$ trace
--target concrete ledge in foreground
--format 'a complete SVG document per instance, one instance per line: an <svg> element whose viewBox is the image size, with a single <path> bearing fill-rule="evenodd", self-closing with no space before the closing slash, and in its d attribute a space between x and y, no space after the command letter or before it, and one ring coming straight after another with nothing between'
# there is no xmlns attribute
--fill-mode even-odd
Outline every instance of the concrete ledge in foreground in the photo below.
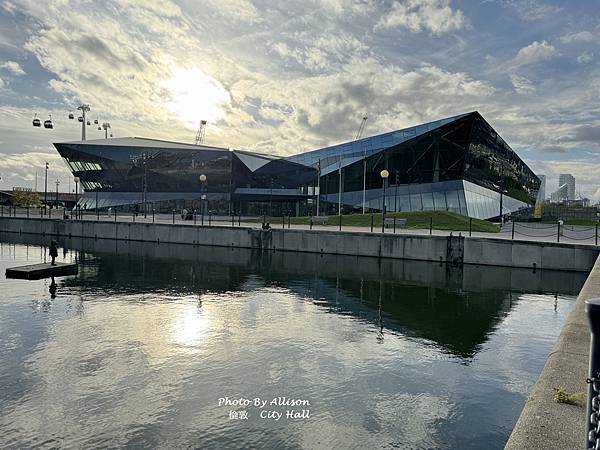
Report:
<svg viewBox="0 0 600 450"><path fill-rule="evenodd" d="M554 388L564 387L568 392L587 392L586 377L587 379L590 334L585 311L585 300L600 296L600 256L585 283L538 380L530 393L523 410L505 448L510 450L525 449L529 450L572 449L585 448L585 405L577 406L553 402Z"/></svg>

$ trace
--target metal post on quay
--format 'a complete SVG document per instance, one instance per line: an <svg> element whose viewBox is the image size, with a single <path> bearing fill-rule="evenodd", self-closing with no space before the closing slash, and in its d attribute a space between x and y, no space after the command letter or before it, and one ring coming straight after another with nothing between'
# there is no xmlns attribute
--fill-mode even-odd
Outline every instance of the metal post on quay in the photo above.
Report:
<svg viewBox="0 0 600 450"><path fill-rule="evenodd" d="M586 406L586 443L585 448L600 448L600 344L599 340L600 336L600 298L593 298L585 301L585 308L587 315L591 332L590 339L589 372L589 378L587 379L588 387Z"/></svg>

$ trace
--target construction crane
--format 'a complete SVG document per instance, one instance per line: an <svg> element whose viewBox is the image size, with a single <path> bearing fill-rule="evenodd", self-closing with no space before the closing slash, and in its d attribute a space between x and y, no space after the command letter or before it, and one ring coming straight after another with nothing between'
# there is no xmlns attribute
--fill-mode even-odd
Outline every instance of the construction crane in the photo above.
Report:
<svg viewBox="0 0 600 450"><path fill-rule="evenodd" d="M356 135L355 140L356 140L360 139L363 133L365 128L366 122L368 120L368 116L364 115L366 116L363 116L362 120Z"/></svg>
<svg viewBox="0 0 600 450"><path fill-rule="evenodd" d="M195 145L199 145L203 143L205 135L205 131L207 122L206 120L201 120L199 124L199 127L197 132L195 141Z"/></svg>

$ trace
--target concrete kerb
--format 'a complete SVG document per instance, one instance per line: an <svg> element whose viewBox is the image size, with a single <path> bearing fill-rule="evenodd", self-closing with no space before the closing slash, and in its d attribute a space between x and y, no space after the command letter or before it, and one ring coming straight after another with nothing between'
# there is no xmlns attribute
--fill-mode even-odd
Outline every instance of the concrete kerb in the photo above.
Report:
<svg viewBox="0 0 600 450"><path fill-rule="evenodd" d="M554 388L564 388L568 392L587 392L587 385L590 333L585 312L585 300L595 297L600 297L600 257L598 257L570 313L553 350L549 357L541 374L533 388L505 448L509 450L518 450L522 449L535 450L584 448L586 416L585 405L573 405L554 402Z"/></svg>

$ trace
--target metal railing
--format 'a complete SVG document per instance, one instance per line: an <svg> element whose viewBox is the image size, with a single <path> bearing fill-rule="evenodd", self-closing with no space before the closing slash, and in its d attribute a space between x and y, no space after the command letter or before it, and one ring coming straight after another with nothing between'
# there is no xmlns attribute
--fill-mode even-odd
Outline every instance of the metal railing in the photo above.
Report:
<svg viewBox="0 0 600 450"><path fill-rule="evenodd" d="M217 216L194 210L187 212L185 219L179 210L172 210L168 213L157 213L153 208L145 219L141 212L115 210L100 212L93 210L70 210L29 207L0 206L0 216L9 217L109 221L124 221L153 223L190 224L204 226L250 226L264 224L267 219L271 227L280 228L305 227L309 229L336 229L340 231L361 227L346 222L345 215L341 221L340 216L318 217L308 217L306 223L292 223L291 215L270 218L244 217L238 214L223 216ZM550 224L526 222L508 222L498 233L486 233L486 237L494 237L513 240L521 239L563 243L584 243L598 246L600 242L600 232L598 224L587 226L565 225L561 222ZM366 223L362 228L378 233L388 232L385 227L390 226L392 234L410 229L410 223L400 225L396 216L381 218L381 214L370 214L370 221L367 215ZM436 229L435 218L431 216L422 231L431 235L436 231L446 235L449 231ZM464 232L470 236L477 236L472 218L469 219Z"/></svg>

